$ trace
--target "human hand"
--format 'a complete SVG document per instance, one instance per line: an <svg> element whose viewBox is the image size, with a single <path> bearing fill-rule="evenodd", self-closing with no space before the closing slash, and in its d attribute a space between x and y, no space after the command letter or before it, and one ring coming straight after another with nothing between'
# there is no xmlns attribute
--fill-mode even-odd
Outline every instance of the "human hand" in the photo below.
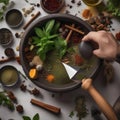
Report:
<svg viewBox="0 0 120 120"><path fill-rule="evenodd" d="M93 54L97 56L98 57L105 59L112 60L116 57L118 49L118 45L113 35L111 35L113 34L105 31L92 32L94 31L90 32L85 36L84 37L82 40L83 41L90 41L90 40L98 44L98 48L94 50L93 49Z"/></svg>

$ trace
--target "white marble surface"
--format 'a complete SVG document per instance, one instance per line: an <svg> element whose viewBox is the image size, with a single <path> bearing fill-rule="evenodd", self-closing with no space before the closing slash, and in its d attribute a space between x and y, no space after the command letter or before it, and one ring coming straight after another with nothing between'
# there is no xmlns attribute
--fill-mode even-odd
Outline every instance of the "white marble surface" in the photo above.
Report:
<svg viewBox="0 0 120 120"><path fill-rule="evenodd" d="M55 94L55 97L52 97L52 93L48 91L38 88L41 91L42 97L35 97L29 93L27 92L23 92L17 87L15 88L10 88L14 93L18 100L18 103L24 106L24 113L22 114L17 113L19 112L13 111L14 112L9 111L6 107L0 106L0 118L2 118L2 120L7 120L11 118L12 118L15 120L22 120L22 116L24 115L32 117L37 113L39 113L40 117L40 120L78 120L78 119L75 114L72 119L69 116L70 112L74 110L75 106L75 99L76 97L81 95L82 94L86 96L86 102L89 113L87 117L82 120L93 120L90 113L91 106L95 105L95 104L91 97L84 91L80 88L77 89L67 93L59 94ZM119 95L120 97L120 64L114 62L113 65L115 72L114 79L113 83L109 84L106 86L103 85L102 81L103 77L103 73L101 72L100 72L95 80L94 84L95 86L100 92L108 101L112 106L116 100ZM30 103L31 98L34 98L44 102L61 108L61 114L59 115L55 115L41 108L35 106ZM66 4L70 4L73 6L72 9L69 9L69 7L65 7L63 11L62 10L63 14L66 9L70 11L70 14L76 15L76 12L78 17L82 18L82 16L81 14L84 8L87 8L87 6L82 3L82 4L83 5L78 7L76 3L80 0L75 0L78 1L74 4L71 3L71 0L66 0ZM21 10L23 7L28 8L31 6L23 0L19 1L20 0L13 0L17 4L13 7ZM2 21L1 23L0 21L0 28L9 28L13 33L14 36L16 32L20 32L23 31L22 27L18 29L12 29L4 22L6 21ZM24 74L24 73L21 66L15 61L11 61L3 64L0 64L0 68L5 65L12 65L14 66ZM41 7L37 8L37 6L33 12L34 13L36 13L38 11L42 12L40 18L48 14L44 12ZM113 28L116 28L116 31L111 31L113 32L113 34L117 31L120 31L119 25L118 27L119 22L115 20L113 20L114 24L113 23ZM18 47L21 40L14 37L14 43L12 46L15 50L17 45ZM0 60L3 55L5 57L4 53L5 47L0 46ZM25 84L29 84L33 87L37 87L31 81L27 80ZM25 22L29 20L30 18L30 14L27 18L23 18ZM28 0L31 2L39 2L39 0ZM20 77L20 80L24 80L23 77ZM19 52L15 51L18 56L19 54ZM105 119L104 117L103 115L103 119ZM80 12L80 13L78 12L79 10Z"/></svg>

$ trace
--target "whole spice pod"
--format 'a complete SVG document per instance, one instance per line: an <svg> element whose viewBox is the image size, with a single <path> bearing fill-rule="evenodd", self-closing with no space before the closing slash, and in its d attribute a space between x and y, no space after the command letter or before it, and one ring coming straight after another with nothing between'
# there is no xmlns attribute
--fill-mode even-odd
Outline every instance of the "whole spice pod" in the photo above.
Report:
<svg viewBox="0 0 120 120"><path fill-rule="evenodd" d="M24 111L23 106L22 105L18 105L17 104L16 109L19 113L23 113Z"/></svg>

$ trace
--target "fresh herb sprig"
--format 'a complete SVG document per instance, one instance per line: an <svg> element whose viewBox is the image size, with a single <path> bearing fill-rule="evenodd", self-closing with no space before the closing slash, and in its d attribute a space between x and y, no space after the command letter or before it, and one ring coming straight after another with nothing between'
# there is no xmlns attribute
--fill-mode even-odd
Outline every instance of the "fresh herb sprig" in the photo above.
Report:
<svg viewBox="0 0 120 120"><path fill-rule="evenodd" d="M0 92L0 105L3 105L7 107L11 110L14 110L14 104L13 103L10 99L6 94L6 92Z"/></svg>
<svg viewBox="0 0 120 120"><path fill-rule="evenodd" d="M7 6L9 4L9 0L0 0L0 4L3 4L1 8L0 9L0 22L3 18L5 10L6 12Z"/></svg>
<svg viewBox="0 0 120 120"><path fill-rule="evenodd" d="M56 22L53 18L52 20L50 20L46 23L44 27L40 28L36 27L35 30L35 34L37 35L32 37L33 43L38 49L37 48L37 53L43 61L46 59L46 55L48 51L54 50L58 50L57 51L61 59L62 57L66 52L67 46L67 42L61 37L60 36L58 33L58 30L60 26L60 22Z"/></svg>
<svg viewBox="0 0 120 120"><path fill-rule="evenodd" d="M40 117L38 113L34 115L33 118L31 118L28 116L23 116L23 120L40 120Z"/></svg>
<svg viewBox="0 0 120 120"><path fill-rule="evenodd" d="M120 17L120 0L108 0L107 3L106 7L107 11L111 13L113 16Z"/></svg>

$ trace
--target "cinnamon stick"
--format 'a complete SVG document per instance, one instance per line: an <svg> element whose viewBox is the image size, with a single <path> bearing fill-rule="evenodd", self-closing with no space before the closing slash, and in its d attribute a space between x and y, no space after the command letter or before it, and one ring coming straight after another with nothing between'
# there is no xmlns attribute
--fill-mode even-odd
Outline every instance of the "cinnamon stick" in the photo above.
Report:
<svg viewBox="0 0 120 120"><path fill-rule="evenodd" d="M66 38L67 43L68 43L73 31L74 30L70 30ZM76 25L72 24L72 28L73 27Z"/></svg>
<svg viewBox="0 0 120 120"><path fill-rule="evenodd" d="M69 29L70 29L83 35L84 35L84 32L71 26L67 25L64 26Z"/></svg>
<svg viewBox="0 0 120 120"><path fill-rule="evenodd" d="M25 25L23 27L24 31L36 18L40 15L40 12L37 12Z"/></svg>
<svg viewBox="0 0 120 120"><path fill-rule="evenodd" d="M16 57L8 58L0 60L0 64L14 60L17 60L21 58L18 56Z"/></svg>
<svg viewBox="0 0 120 120"><path fill-rule="evenodd" d="M60 112L60 108L47 104L37 100L33 99L32 98L30 102L35 105L43 108L56 114L59 114Z"/></svg>

